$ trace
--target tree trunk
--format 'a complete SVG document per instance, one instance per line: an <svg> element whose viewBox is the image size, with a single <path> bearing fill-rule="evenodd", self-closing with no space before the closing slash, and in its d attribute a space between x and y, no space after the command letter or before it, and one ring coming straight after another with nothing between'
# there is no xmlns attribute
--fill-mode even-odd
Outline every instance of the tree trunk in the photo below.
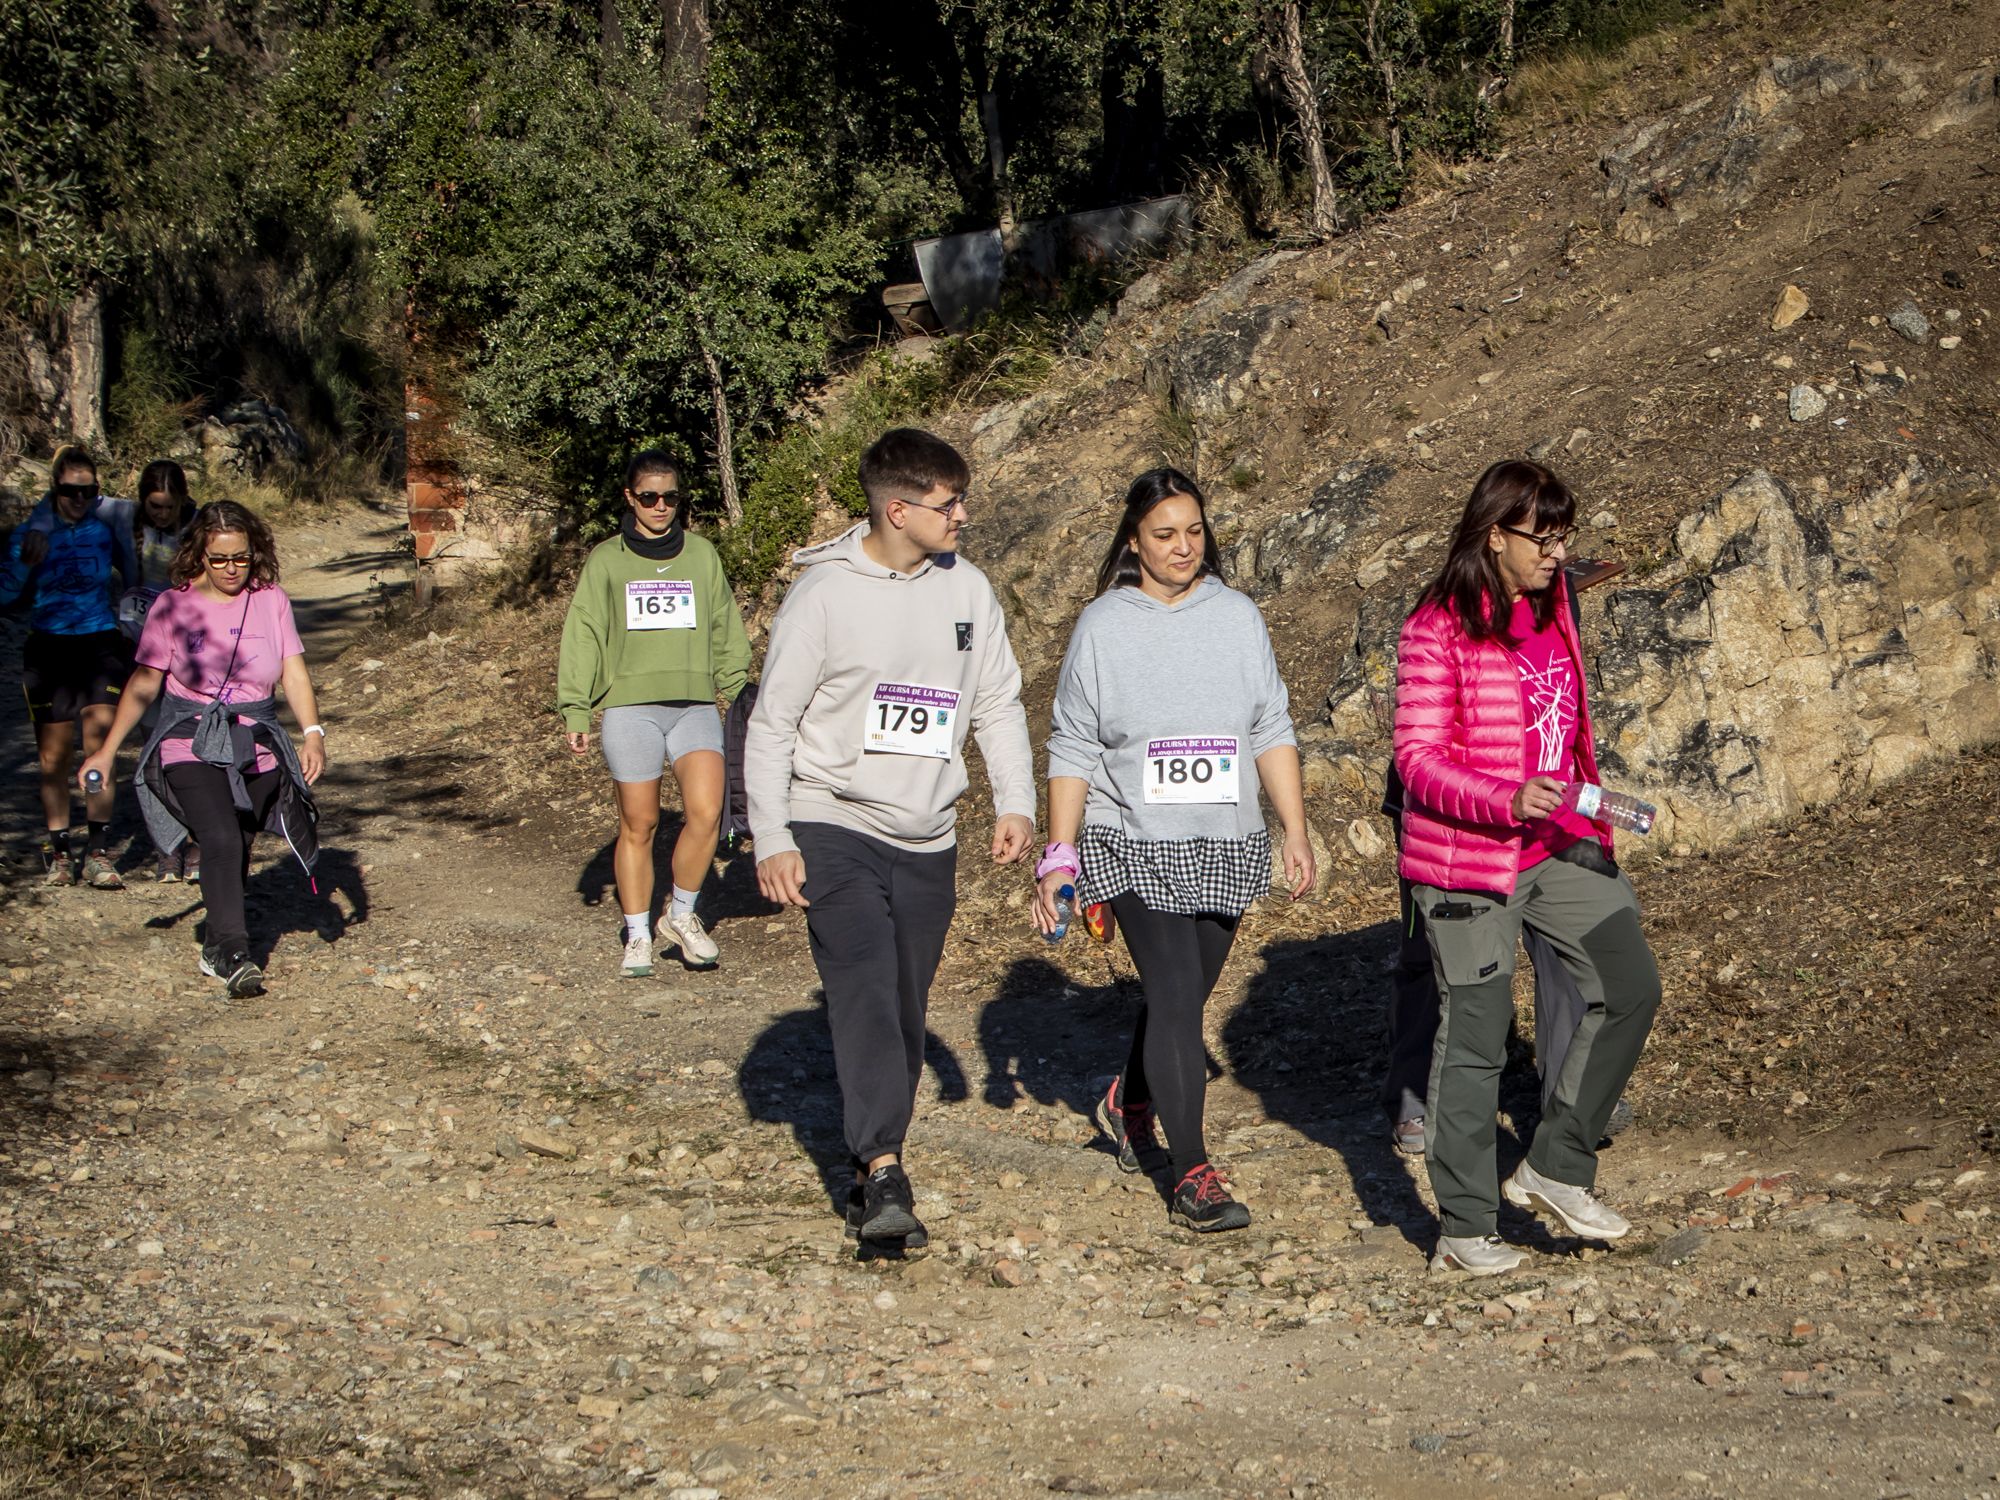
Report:
<svg viewBox="0 0 2000 1500"><path fill-rule="evenodd" d="M1284 0L1268 16L1267 45L1299 129L1312 191L1311 228L1315 236L1324 240L1343 230L1325 139L1318 94L1306 64L1298 0Z"/></svg>
<svg viewBox="0 0 2000 1500"><path fill-rule="evenodd" d="M607 69L624 57L626 43L617 0L599 0L599 40L602 59Z"/></svg>
<svg viewBox="0 0 2000 1500"><path fill-rule="evenodd" d="M726 516L731 525L741 524L743 515L733 457L733 427L722 370L702 330L697 326L696 337L710 386L716 425L716 454Z"/></svg>
<svg viewBox="0 0 2000 1500"><path fill-rule="evenodd" d="M1369 57L1381 76L1387 125L1392 156L1399 171L1405 166L1399 110L1397 100L1395 62L1389 43L1381 37L1380 16L1384 0L1368 0L1366 15L1366 46Z"/></svg>
<svg viewBox="0 0 2000 1500"><path fill-rule="evenodd" d="M72 435L80 442L93 448L101 446L106 438L105 393L106 362L102 288L92 284L71 300L66 319L67 364L67 424Z"/></svg>
<svg viewBox="0 0 2000 1500"><path fill-rule="evenodd" d="M707 0L659 0L660 34L663 73L675 102L678 116L684 123L693 124L705 114L707 99L707 74L712 37Z"/></svg>

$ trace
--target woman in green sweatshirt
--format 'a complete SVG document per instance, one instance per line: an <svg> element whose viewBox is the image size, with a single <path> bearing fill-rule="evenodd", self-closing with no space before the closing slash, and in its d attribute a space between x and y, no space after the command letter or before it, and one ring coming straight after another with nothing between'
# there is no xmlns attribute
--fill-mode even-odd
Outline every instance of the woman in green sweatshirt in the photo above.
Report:
<svg viewBox="0 0 2000 1500"><path fill-rule="evenodd" d="M653 942L648 930L654 885L653 852L663 768L670 763L682 798L684 823L673 853L673 894L657 930L660 941L677 947L685 967L715 968L720 952L694 912L696 897L714 856L725 789L724 740L716 699L733 700L746 683L751 652L738 609L712 544L685 531L679 466L669 455L651 449L632 458L625 475L626 513L618 536L597 546L585 562L565 621L558 668L558 699L568 748L578 756L587 753L593 709L603 709L603 752L615 784L619 822L613 868L626 931L622 975L641 978L652 973Z"/></svg>

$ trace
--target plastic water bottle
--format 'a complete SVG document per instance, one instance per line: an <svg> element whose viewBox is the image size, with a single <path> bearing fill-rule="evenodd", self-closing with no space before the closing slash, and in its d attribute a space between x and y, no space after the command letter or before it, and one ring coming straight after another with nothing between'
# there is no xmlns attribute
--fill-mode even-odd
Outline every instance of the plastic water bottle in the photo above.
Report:
<svg viewBox="0 0 2000 1500"><path fill-rule="evenodd" d="M1633 795L1585 782L1573 782L1566 787L1557 811L1574 812L1584 818L1606 821L1617 827L1643 835L1650 832L1656 817L1657 808Z"/></svg>
<svg viewBox="0 0 2000 1500"><path fill-rule="evenodd" d="M87 794L94 795L101 791L104 785L104 778L102 772L94 768L86 772L85 779L85 787Z"/></svg>
<svg viewBox="0 0 2000 1500"><path fill-rule="evenodd" d="M1072 917L1075 894L1074 886L1066 883L1059 888L1055 904L1056 924L1045 936L1050 945L1060 944L1066 935Z"/></svg>

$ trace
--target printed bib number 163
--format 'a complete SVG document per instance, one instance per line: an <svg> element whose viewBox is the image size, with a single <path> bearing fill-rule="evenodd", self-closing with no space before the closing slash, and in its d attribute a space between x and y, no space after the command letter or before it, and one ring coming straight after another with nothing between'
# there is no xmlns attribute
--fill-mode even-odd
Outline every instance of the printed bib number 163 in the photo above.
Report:
<svg viewBox="0 0 2000 1500"><path fill-rule="evenodd" d="M865 721L863 751L949 759L953 751L954 723L960 695L955 691L915 684L880 682L872 694Z"/></svg>
<svg viewBox="0 0 2000 1500"><path fill-rule="evenodd" d="M688 580L632 580L625 584L626 630L694 629L697 625L696 603L693 582Z"/></svg>
<svg viewBox="0 0 2000 1500"><path fill-rule="evenodd" d="M1236 738L1194 737L1148 741L1146 751L1144 797L1147 804L1236 804L1239 799L1240 758Z"/></svg>

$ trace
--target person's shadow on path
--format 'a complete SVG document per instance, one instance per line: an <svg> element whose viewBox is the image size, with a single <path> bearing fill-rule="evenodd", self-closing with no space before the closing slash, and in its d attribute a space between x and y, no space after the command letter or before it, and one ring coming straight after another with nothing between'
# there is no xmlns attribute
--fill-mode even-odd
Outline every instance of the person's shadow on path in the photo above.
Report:
<svg viewBox="0 0 2000 1500"><path fill-rule="evenodd" d="M1416 1189L1426 1165L1396 1153L1379 1099L1385 1065L1384 1012L1399 935L1393 921L1309 940L1288 940L1267 945L1242 1001L1223 1023L1222 1043L1229 1070L1240 1084L1257 1095L1266 1115L1337 1153L1346 1165L1362 1212L1375 1225L1396 1227L1408 1242L1429 1251L1437 1233L1437 1219ZM1530 1050L1511 1035L1501 1090L1501 1112L1516 1128L1499 1130L1499 1173L1504 1178L1521 1159L1540 1092ZM1538 1237L1531 1218L1503 1204L1502 1215L1509 1241L1534 1243Z"/></svg>
<svg viewBox="0 0 2000 1500"><path fill-rule="evenodd" d="M755 855L746 841L732 846L719 847L716 855L722 866L704 880L698 908L705 926L713 930L717 923L745 917L770 917L782 909L762 896L757 884ZM615 835L594 853L579 873L575 888L585 907L602 908L608 899L616 903L614 859L617 844ZM673 849L682 825L678 817L663 816L656 831L653 844L654 892L648 921L656 926L671 894Z"/></svg>
<svg viewBox="0 0 2000 1500"><path fill-rule="evenodd" d="M822 990L815 990L808 1006L780 1015L754 1040L739 1067L738 1091L752 1119L788 1125L802 1151L817 1165L832 1211L844 1214L855 1170L845 1139L842 1102ZM957 1057L939 1037L926 1031L924 1062L936 1079L942 1103L963 1103L970 1096L967 1081Z"/></svg>

